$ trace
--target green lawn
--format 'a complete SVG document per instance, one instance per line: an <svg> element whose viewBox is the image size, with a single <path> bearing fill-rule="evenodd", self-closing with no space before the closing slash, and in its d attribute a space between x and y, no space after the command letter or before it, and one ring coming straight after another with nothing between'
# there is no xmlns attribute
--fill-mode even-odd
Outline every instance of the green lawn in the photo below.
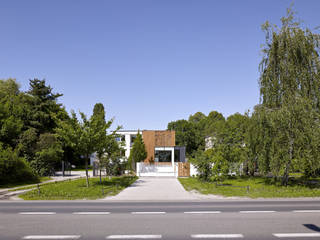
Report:
<svg viewBox="0 0 320 240"><path fill-rule="evenodd" d="M39 180L37 181L27 181L16 183L12 183L4 184L0 185L0 189L3 188L11 188L29 185L43 182L50 180L52 179L49 177L39 177Z"/></svg>
<svg viewBox="0 0 320 240"><path fill-rule="evenodd" d="M197 178L179 178L181 183L187 191L195 190L203 194L212 194L226 196L230 197L232 196L236 196L253 198L257 198L262 197L262 198L303 197L320 197L320 178L316 179L308 180L296 179L291 181L290 185L287 187L272 183L270 179L257 177L247 178L249 177L236 177L224 180L223 182L218 184L228 185L226 186L218 186L213 182L202 182ZM247 192L246 186L249 186L249 191Z"/></svg>
<svg viewBox="0 0 320 240"><path fill-rule="evenodd" d="M86 179L84 178L71 181L66 181L54 183L47 184L40 187L40 195L37 189L28 192L19 196L25 200L65 200L88 199L97 199L118 194L121 191L136 181L137 177L122 176L124 177L114 177L111 179L104 179L101 185L98 178L89 178L90 185L88 189L86 186Z"/></svg>

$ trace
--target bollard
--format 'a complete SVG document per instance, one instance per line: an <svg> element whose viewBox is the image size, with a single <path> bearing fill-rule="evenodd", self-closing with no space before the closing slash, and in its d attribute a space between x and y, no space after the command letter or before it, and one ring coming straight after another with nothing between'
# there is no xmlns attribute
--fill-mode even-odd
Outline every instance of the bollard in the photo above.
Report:
<svg viewBox="0 0 320 240"><path fill-rule="evenodd" d="M249 193L250 186L248 186L246 187L247 193Z"/></svg>
<svg viewBox="0 0 320 240"><path fill-rule="evenodd" d="M37 184L38 194L39 196L40 194L40 189L39 184Z"/></svg>

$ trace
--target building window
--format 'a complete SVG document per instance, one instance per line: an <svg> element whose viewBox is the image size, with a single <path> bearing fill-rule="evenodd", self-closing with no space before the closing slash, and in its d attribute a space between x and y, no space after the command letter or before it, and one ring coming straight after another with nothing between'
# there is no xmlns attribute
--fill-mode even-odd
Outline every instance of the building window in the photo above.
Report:
<svg viewBox="0 0 320 240"><path fill-rule="evenodd" d="M125 135L120 135L119 137L119 134L116 138L117 143L118 142L122 141L120 142L125 142Z"/></svg>
<svg viewBox="0 0 320 240"><path fill-rule="evenodd" d="M155 153L155 162L171 162L171 159L172 155L171 151L166 151L156 150Z"/></svg>
<svg viewBox="0 0 320 240"><path fill-rule="evenodd" d="M130 144L131 147L133 145L134 141L135 140L137 136L135 135L130 135L131 139Z"/></svg>

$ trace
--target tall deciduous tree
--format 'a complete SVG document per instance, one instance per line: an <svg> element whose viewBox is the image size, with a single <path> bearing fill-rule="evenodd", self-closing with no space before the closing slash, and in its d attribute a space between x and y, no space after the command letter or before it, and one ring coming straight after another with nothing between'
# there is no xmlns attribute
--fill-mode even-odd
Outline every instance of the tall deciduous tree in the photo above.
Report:
<svg viewBox="0 0 320 240"><path fill-rule="evenodd" d="M93 114L89 120L84 113L80 112L81 119L80 122L74 112L71 113L71 118L66 121L60 121L60 125L56 130L59 136L65 147L69 146L75 149L84 159L86 171L86 180L87 186L89 186L88 171L88 162L92 153L96 152L101 159L103 155L109 149L106 145L108 140L107 133L107 129L112 125L113 119L106 122L105 119L105 114L104 107L101 103L97 103L94 108Z"/></svg>
<svg viewBox="0 0 320 240"><path fill-rule="evenodd" d="M257 118L261 120L260 125L261 129L260 134L267 133L268 139L263 141L262 148L264 152L260 157L262 157L262 165L265 170L269 167L272 172L277 176L282 174L282 183L287 186L289 173L294 167L294 165L299 165L319 167L318 154L315 146L320 146L320 142L318 138L319 121L320 91L320 70L319 47L320 39L318 34L313 33L307 28L302 28L299 22L295 21L293 10L288 9L287 16L282 18L282 27L272 26L267 21L262 27L266 34L266 43L262 51L264 55L260 65L260 71L261 73L259 82L260 86L261 104ZM314 146L310 147L311 139ZM302 139L307 140L305 143Z"/></svg>

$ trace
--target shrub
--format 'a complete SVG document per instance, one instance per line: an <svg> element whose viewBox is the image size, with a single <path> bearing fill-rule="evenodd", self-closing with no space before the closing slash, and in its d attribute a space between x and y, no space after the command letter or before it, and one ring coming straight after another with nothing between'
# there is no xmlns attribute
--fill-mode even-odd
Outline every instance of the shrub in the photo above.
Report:
<svg viewBox="0 0 320 240"><path fill-rule="evenodd" d="M4 148L2 144L0 142L0 185L4 185L4 184L21 182L36 181L38 180L38 178L33 172L26 160L22 157L19 157L18 152L17 150L13 151L10 147Z"/></svg>
<svg viewBox="0 0 320 240"><path fill-rule="evenodd" d="M199 152L196 152L195 157L190 159L190 162L194 165L197 170L199 178L204 181L209 181L211 176L212 176L212 163L209 154L205 154L207 153L202 151L197 151Z"/></svg>
<svg viewBox="0 0 320 240"><path fill-rule="evenodd" d="M55 167L61 160L63 155L63 151L60 144L59 143L54 135L49 133L46 133L41 135L37 144L38 148L38 151L36 152L34 160L32 160L30 164L31 166L38 175L43 176L54 175L54 171Z"/></svg>

